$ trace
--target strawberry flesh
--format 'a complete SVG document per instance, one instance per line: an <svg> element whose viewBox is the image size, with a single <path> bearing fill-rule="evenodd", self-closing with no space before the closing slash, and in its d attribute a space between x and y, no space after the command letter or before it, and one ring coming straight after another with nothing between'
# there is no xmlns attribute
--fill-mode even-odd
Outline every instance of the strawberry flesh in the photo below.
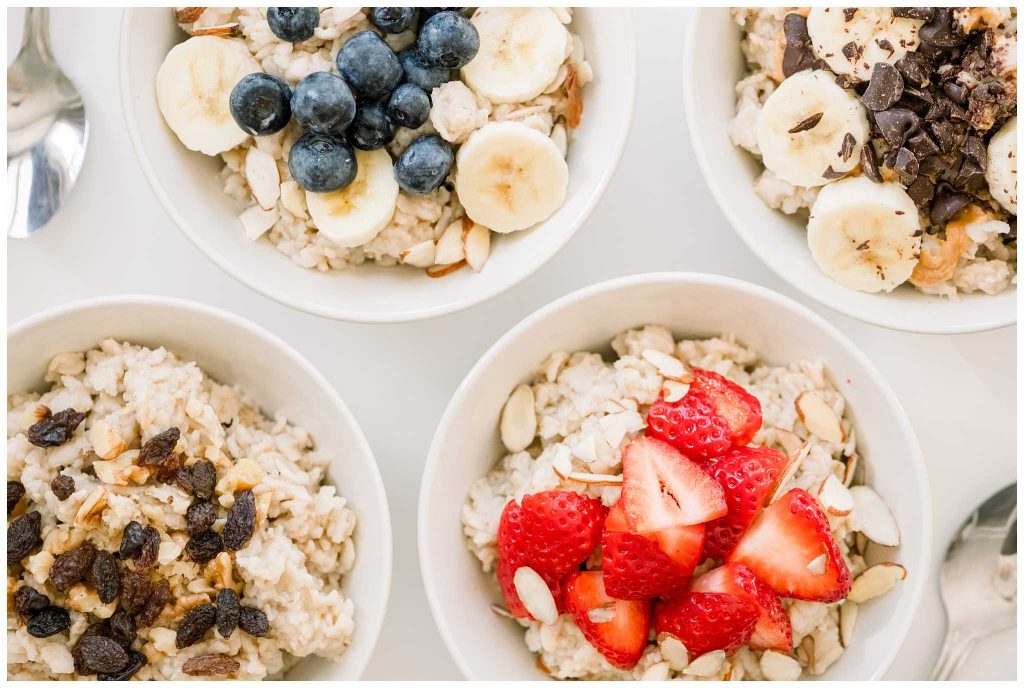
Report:
<svg viewBox="0 0 1024 688"><path fill-rule="evenodd" d="M602 571L580 571L569 577L565 585L565 600L566 608L587 641L605 657L613 666L625 670L632 669L642 656L647 644L652 612L650 600L621 600L610 597L606 592Z"/></svg>
<svg viewBox="0 0 1024 688"><path fill-rule="evenodd" d="M689 589L695 592L732 594L755 604L759 614L754 631L747 643L750 647L760 650L774 649L789 653L793 649L792 626L788 616L775 592L748 568L740 564L728 564L707 572L694 580Z"/></svg>
<svg viewBox="0 0 1024 688"><path fill-rule="evenodd" d="M661 601L655 607L654 622L657 633L668 633L679 639L688 651L691 661L708 652L722 650L731 655L749 640L755 629L759 615L756 606L748 600L731 594L687 591L675 597Z"/></svg>

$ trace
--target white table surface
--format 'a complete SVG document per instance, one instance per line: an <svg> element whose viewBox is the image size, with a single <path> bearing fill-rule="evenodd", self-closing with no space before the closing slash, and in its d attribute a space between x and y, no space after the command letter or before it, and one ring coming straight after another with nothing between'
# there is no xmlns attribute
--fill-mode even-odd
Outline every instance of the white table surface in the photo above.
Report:
<svg viewBox="0 0 1024 688"><path fill-rule="evenodd" d="M460 676L435 629L418 572L416 548L416 509L420 476L435 424L460 380L487 347L516 322L559 295L611 277L658 270L705 271L742 278L780 291L822 312L870 356L897 392L917 432L929 466L935 509L934 539L941 550L972 507L1016 477L1015 328L961 336L921 336L884 330L835 314L796 293L771 273L737 238L708 194L689 148L679 78L686 10L647 10L636 13L640 65L635 121L620 168L593 215L567 247L526 282L488 303L448 317L404 325L366 325L332 322L290 310L252 292L216 268L171 223L144 181L127 137L120 105L117 67L120 9L59 9L51 12L55 55L82 92L92 129L84 171L67 205L47 229L30 240L8 241L8 323L80 297L145 292L194 299L241 314L285 338L315 364L337 387L363 427L377 457L389 495L394 534L395 566L389 613L366 679L452 679ZM910 634L888 676L894 679L926 679L937 655L945 625L933 569L932 578ZM1006 633L981 645L957 677L1013 679L1016 665L1013 633ZM401 429L396 431L394 413L381 414L379 390L401 390ZM8 60L12 60L21 36L22 10L8 10ZM645 250L621 251L625 239Z"/></svg>

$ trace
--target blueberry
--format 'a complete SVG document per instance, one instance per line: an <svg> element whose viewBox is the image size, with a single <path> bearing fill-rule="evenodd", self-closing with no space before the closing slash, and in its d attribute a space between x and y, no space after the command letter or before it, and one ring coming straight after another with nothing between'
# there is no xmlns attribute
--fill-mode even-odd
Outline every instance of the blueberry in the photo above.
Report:
<svg viewBox="0 0 1024 688"><path fill-rule="evenodd" d="M415 18L416 12L415 8L409 7L378 7L372 9L370 16L370 20L373 24L386 33L391 34L399 34L409 29L412 25Z"/></svg>
<svg viewBox="0 0 1024 688"><path fill-rule="evenodd" d="M267 9L267 18L270 29L279 39L293 43L301 42L313 37L315 30L320 25L320 12L318 7L272 7Z"/></svg>
<svg viewBox="0 0 1024 688"><path fill-rule="evenodd" d="M350 141L354 147L364 150L372 150L381 148L391 142L395 135L395 125L386 112L383 104L367 104L358 109L354 120L348 131Z"/></svg>
<svg viewBox="0 0 1024 688"><path fill-rule="evenodd" d="M337 56L337 65L340 73L361 98L371 101L379 100L387 96L402 82L403 70L397 56L388 44L377 34L371 31L365 31L352 36L343 46Z"/></svg>
<svg viewBox="0 0 1024 688"><path fill-rule="evenodd" d="M435 135L426 135L418 138L410 144L397 160L394 167L395 178L401 188L410 194L423 195L431 193L443 184L449 173L454 160L454 155L450 145Z"/></svg>
<svg viewBox="0 0 1024 688"><path fill-rule="evenodd" d="M290 100L292 90L281 80L264 73L257 72L244 76L234 87L229 98L229 106L236 123L246 132L255 136L269 135L278 132L288 124L291 116Z"/></svg>
<svg viewBox="0 0 1024 688"><path fill-rule="evenodd" d="M477 30L467 18L455 12L443 11L430 18L421 26L417 42L418 50L428 64L449 69L458 69L470 62L476 55L479 49L479 36Z"/></svg>
<svg viewBox="0 0 1024 688"><path fill-rule="evenodd" d="M416 85L429 95L434 88L453 80L452 70L428 65L416 48L410 48L401 52L398 56L405 73L406 82Z"/></svg>
<svg viewBox="0 0 1024 688"><path fill-rule="evenodd" d="M319 133L341 135L353 120L356 110L355 98L347 84L340 76L327 72L315 72L305 77L296 85L291 100L291 112L296 121L307 130Z"/></svg>
<svg viewBox="0 0 1024 688"><path fill-rule="evenodd" d="M399 86L392 94L387 105L387 113L397 125L412 129L416 129L425 123L429 116L431 103L428 95L420 87L407 83Z"/></svg>
<svg viewBox="0 0 1024 688"><path fill-rule="evenodd" d="M445 11L461 12L467 8L443 7L425 7L420 9L425 19L431 17L440 12Z"/></svg>
<svg viewBox="0 0 1024 688"><path fill-rule="evenodd" d="M357 165L354 151L344 139L333 136L309 132L303 135L292 147L289 154L289 169L292 176L302 188L312 192L324 193L347 187L355 179L357 172Z"/></svg>

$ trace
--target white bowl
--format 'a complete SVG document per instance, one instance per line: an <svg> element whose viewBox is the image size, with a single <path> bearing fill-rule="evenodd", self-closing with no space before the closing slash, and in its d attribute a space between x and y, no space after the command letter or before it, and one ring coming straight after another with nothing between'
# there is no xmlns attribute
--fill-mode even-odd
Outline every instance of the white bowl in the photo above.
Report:
<svg viewBox="0 0 1024 688"><path fill-rule="evenodd" d="M338 661L312 657L301 661L288 674L288 678L358 680L372 653L381 628L389 596L392 559L390 518L386 495L372 452L356 421L331 384L290 346L260 327L237 316L193 302L154 296L123 296L85 300L52 309L22 321L8 331L7 383L9 392L43 388L43 375L51 358L60 352L91 349L103 338L110 337L148 346L163 346L186 360L193 360L206 372L222 383L238 385L267 413L282 412L289 420L309 430L319 447L333 458L327 474L356 513L356 562L344 585L345 594L355 602L355 632L352 644Z"/></svg>
<svg viewBox="0 0 1024 688"><path fill-rule="evenodd" d="M467 678L517 680L543 678L523 640L523 628L490 612L489 603L500 602L500 593L467 548L459 516L471 483L484 475L504 455L498 432L498 415L512 388L529 380L537 366L554 350L610 351L611 337L624 330L646 324L663 324L678 336L703 337L730 332L759 351L768 363L782 364L801 359L821 360L847 400L869 481L891 507L901 528L903 543L893 556L908 568L909 576L895 591L861 608L854 643L823 677L831 680L881 679L899 650L926 585L932 534L930 494L924 462L914 433L898 401L872 364L837 329L803 306L766 289L734 279L702 274L659 273L626 277L594 285L561 298L518 324L489 349L461 383L439 424L428 458L420 493L418 545L426 591L436 622L452 655Z"/></svg>
<svg viewBox="0 0 1024 688"><path fill-rule="evenodd" d="M982 331L1016 323L1016 287L994 296L980 293L961 295L959 302L924 294L906 284L887 294L868 294L849 289L828 278L815 263L806 242L805 222L768 207L753 191L753 184L764 167L751 154L729 142L728 127L735 113L735 84L745 75L745 61L740 47L741 29L731 18L729 8L700 9L690 20L683 73L686 115L694 151L707 184L726 217L751 250L784 280L824 305L861 320L893 329L925 333L954 333Z"/></svg>
<svg viewBox="0 0 1024 688"><path fill-rule="evenodd" d="M221 191L220 160L187 150L165 124L157 106L154 88L156 71L171 47L185 39L170 10L165 8L125 9L121 32L120 73L122 99L129 135L145 176L168 214L189 239L221 268L248 287L293 308L329 318L366 322L392 322L422 319L460 310L495 296L527 277L553 256L580 227L605 189L619 161L632 120L636 66L634 37L630 12L620 9L582 9L575 14L573 28L582 38L596 77L584 91L584 116L568 149L569 185L564 205L546 221L528 231L496 237L491 256L480 274L464 268L439 280L427 277L421 269L363 266L327 274L297 266L264 239L254 243L247 238L238 221L239 209L235 201Z"/></svg>

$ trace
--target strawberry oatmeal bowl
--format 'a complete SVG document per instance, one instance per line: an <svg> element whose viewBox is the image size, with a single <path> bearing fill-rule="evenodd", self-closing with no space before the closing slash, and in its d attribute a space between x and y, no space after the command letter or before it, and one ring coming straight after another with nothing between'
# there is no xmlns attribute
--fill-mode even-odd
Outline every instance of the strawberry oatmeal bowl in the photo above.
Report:
<svg viewBox="0 0 1024 688"><path fill-rule="evenodd" d="M753 285L708 275L654 274L614 280L569 295L524 321L493 346L462 383L440 424L428 460L420 501L420 557L432 610L450 650L468 678L647 679L881 679L903 640L927 578L930 525L927 479L917 442L901 409L877 371L832 327L802 307Z"/></svg>
<svg viewBox="0 0 1024 688"><path fill-rule="evenodd" d="M470 305L504 289L538 267L572 235L607 182L621 152L632 110L634 58L628 12L567 8L378 8L160 8L126 10L122 31L122 94L132 140L146 175L169 213L186 234L219 265L252 287L291 306L328 317L359 320L396 320L426 317Z"/></svg>

